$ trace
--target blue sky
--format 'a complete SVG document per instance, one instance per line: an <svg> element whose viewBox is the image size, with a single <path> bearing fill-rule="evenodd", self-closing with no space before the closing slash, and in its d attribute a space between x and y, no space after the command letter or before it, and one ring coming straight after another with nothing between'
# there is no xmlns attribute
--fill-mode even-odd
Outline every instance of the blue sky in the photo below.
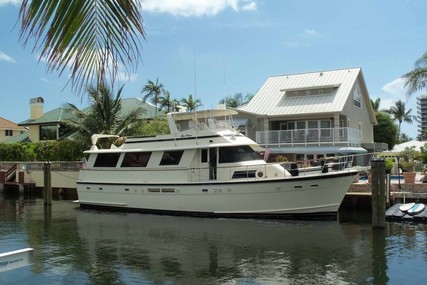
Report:
<svg viewBox="0 0 427 285"><path fill-rule="evenodd" d="M416 97L427 92L422 92L407 98L401 76L413 68L415 62L427 49L427 23L424 19L427 8L427 0L362 0L354 1L330 0L144 0L142 13L147 35L143 42L142 61L136 73L128 78L123 93L125 98L140 97L140 91L149 79L154 81L158 78L171 93L173 98L180 99L191 94L202 100L203 108L213 108L226 95L255 93L269 76L353 67L362 67L371 99L381 98L381 108L388 108L399 99L405 100L416 116ZM0 107L0 116L15 122L21 122L29 117L29 98L41 96L45 99L45 112L69 102L83 107L87 105L86 97L77 97L66 84L69 75L65 72L60 78L57 73L47 74L45 63L38 61L38 51L32 52L32 46L23 47L19 39L19 26L17 22L20 0L0 0L0 92L2 100ZM417 125L402 125L402 131L412 137L417 135Z"/></svg>

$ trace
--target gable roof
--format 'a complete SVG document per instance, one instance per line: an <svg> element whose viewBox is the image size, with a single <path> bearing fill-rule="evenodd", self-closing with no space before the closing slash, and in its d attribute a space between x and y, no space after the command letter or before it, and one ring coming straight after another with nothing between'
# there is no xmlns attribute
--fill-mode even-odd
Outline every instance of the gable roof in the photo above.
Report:
<svg viewBox="0 0 427 285"><path fill-rule="evenodd" d="M277 116L307 114L335 113L342 112L348 98L352 93L352 88L358 79L362 91L363 101L368 102L367 106L372 120L375 122L375 115L371 105L365 82L362 73L361 68L350 68L346 69L324 71L276 76L269 77L261 88L248 104L237 108L236 110L260 115ZM329 94L324 94L305 96L291 96L293 92L315 90L320 89L327 89L333 91Z"/></svg>
<svg viewBox="0 0 427 285"><path fill-rule="evenodd" d="M17 125L17 124L13 122L2 117L0 117L0 129L17 130L25 130L25 128Z"/></svg>
<svg viewBox="0 0 427 285"><path fill-rule="evenodd" d="M46 112L39 118L33 120L29 119L19 123L20 126L39 125L45 125L58 123L73 117L71 111L66 107L60 107L53 110ZM125 99L121 99L122 108L120 113L121 115L129 113L136 108L142 106L147 110L142 115L143 118L153 118L155 113L155 106L149 103L144 102L141 98L127 98ZM87 110L91 107L88 107L82 110Z"/></svg>

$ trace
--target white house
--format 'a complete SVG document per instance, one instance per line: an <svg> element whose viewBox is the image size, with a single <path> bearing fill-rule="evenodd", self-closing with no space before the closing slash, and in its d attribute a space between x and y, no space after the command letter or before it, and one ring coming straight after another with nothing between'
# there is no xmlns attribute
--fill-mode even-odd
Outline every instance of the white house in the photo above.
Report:
<svg viewBox="0 0 427 285"><path fill-rule="evenodd" d="M240 127L249 137L253 138L264 147L269 149L272 154L284 154L290 161L303 160L311 160L333 155L365 153L376 151L373 139L373 126L377 123L361 68L344 69L285 75L269 77L264 84L249 103L238 108L240 124L244 124L245 128Z"/></svg>

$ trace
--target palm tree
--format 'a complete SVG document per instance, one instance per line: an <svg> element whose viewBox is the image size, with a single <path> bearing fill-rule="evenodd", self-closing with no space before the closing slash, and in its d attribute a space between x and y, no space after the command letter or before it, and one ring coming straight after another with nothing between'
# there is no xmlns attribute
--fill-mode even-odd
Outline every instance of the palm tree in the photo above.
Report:
<svg viewBox="0 0 427 285"><path fill-rule="evenodd" d="M91 104L89 108L81 110L73 104L69 103L66 104L69 109L74 116L74 119L65 120L65 124L69 126L75 133L75 135L79 141L84 141L90 145L90 139L93 134L112 134L120 136L132 135L134 130L139 127L139 125L142 121L141 116L145 110L141 107L137 107L127 114L122 113L121 95L123 88L123 86L119 89L114 97L111 90L103 84L101 84L95 87L88 87L87 91ZM108 147L108 145L103 145L103 147Z"/></svg>
<svg viewBox="0 0 427 285"><path fill-rule="evenodd" d="M163 96L161 96L158 98L158 102L160 106L160 110L166 109L167 112L176 111L178 104L179 106L179 101L175 99L172 99L169 91L165 90L163 93Z"/></svg>
<svg viewBox="0 0 427 285"><path fill-rule="evenodd" d="M219 104L224 104L224 100L226 105L226 106L231 108L235 108L244 104L248 103L254 96L254 94L252 94L248 93L243 100L243 94L241 93L237 93L232 97L226 97L225 100L223 99L220 100Z"/></svg>
<svg viewBox="0 0 427 285"><path fill-rule="evenodd" d="M375 101L371 99L370 102L371 100L371 104L375 112L378 112L379 110L381 100L382 99L378 97L378 98L375 99Z"/></svg>
<svg viewBox="0 0 427 285"><path fill-rule="evenodd" d="M390 107L390 109L389 110L385 110L385 112L391 114L393 117L393 119L398 121L398 138L400 139L401 124L404 122L411 124L416 118L415 116L411 115L412 109L406 110L405 104L402 100L398 100L395 104L394 106Z"/></svg>
<svg viewBox="0 0 427 285"><path fill-rule="evenodd" d="M159 102L159 97L162 93L166 92L162 83L159 83L159 79L157 78L155 84L153 81L149 80L148 81L141 91L141 94L144 95L143 98L144 101L151 97L152 103L155 105L156 109L156 117L157 115L157 106Z"/></svg>
<svg viewBox="0 0 427 285"><path fill-rule="evenodd" d="M247 95L245 97L245 102L243 103L249 103L255 95L256 94L251 93L247 93Z"/></svg>
<svg viewBox="0 0 427 285"><path fill-rule="evenodd" d="M40 49L40 59L47 59L47 72L59 71L60 75L66 70L71 72L70 82L74 90L83 92L85 87L91 85L96 86L108 77L114 82L117 78L119 66L123 66L128 73L136 69L141 58L141 51L142 47L141 40L145 35L142 18L140 12L141 0L124 0L120 1L112 0L53 0L35 1L23 0L19 12L19 19L21 23L20 38L24 46L34 38L33 52Z"/></svg>
<svg viewBox="0 0 427 285"><path fill-rule="evenodd" d="M407 94L410 95L427 87L427 52L426 52L415 62L414 69L403 75L403 79L405 80L405 87L407 87Z"/></svg>
<svg viewBox="0 0 427 285"><path fill-rule="evenodd" d="M201 106L202 104L200 99L198 99L194 100L192 94L190 94L189 93L188 98L182 98L181 101L182 105L188 109L190 111L195 111L197 107Z"/></svg>
<svg viewBox="0 0 427 285"><path fill-rule="evenodd" d="M219 103L221 104L225 104L227 107L234 108L238 107L238 106L242 105L243 101L243 98L242 93L236 93L233 97L229 96L226 97L224 101L224 99L221 99ZM225 103L224 102L225 100Z"/></svg>

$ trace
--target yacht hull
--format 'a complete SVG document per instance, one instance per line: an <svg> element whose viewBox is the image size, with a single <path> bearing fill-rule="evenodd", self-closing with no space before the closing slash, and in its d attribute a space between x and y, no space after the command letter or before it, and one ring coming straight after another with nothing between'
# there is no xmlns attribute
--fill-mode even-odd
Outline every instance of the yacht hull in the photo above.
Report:
<svg viewBox="0 0 427 285"><path fill-rule="evenodd" d="M187 215L236 217L243 216L257 217L300 216L312 216L335 215L353 179L357 172L348 170L317 175L255 180L251 179L228 182L213 181L186 183L155 183L119 182L117 178L110 181L95 181L88 179L77 181L78 203L83 207L100 208L114 210L137 211Z"/></svg>

